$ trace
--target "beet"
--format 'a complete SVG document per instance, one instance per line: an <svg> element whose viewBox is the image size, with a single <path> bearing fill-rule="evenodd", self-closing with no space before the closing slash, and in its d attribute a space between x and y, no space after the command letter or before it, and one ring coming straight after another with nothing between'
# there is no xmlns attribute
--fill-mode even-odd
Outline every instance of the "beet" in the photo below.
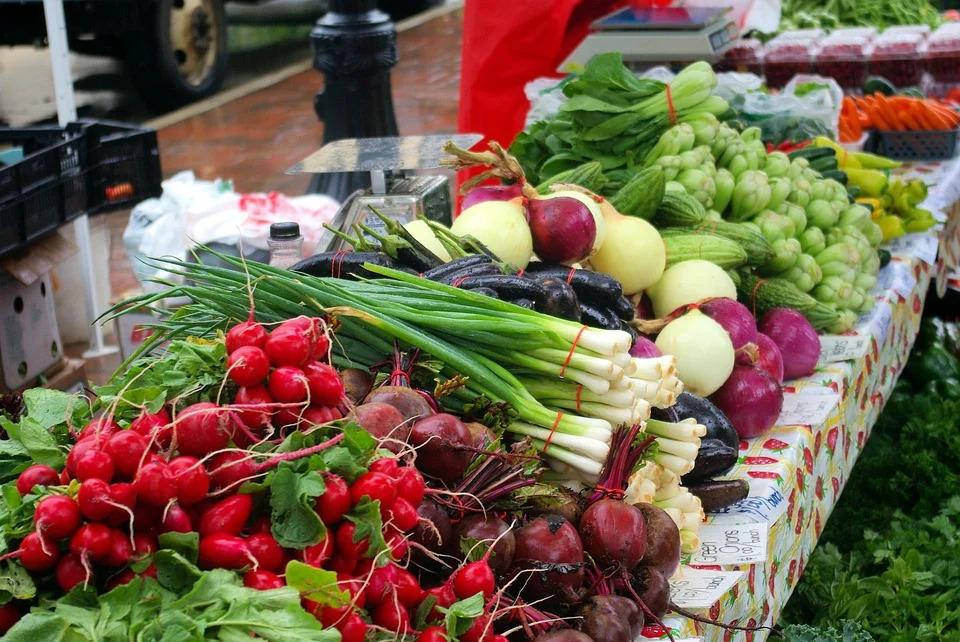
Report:
<svg viewBox="0 0 960 642"><path fill-rule="evenodd" d="M410 423L406 422L401 412L389 404L378 402L370 402L357 406L349 418L353 420L378 440L382 441L380 446L397 454L402 448L402 444L408 441L410 433Z"/></svg>
<svg viewBox="0 0 960 642"><path fill-rule="evenodd" d="M581 630L595 640L602 640L606 642L633 642L639 634L643 626L644 620L642 612L636 603L627 598L615 595L597 595L590 598L581 609Z"/></svg>
<svg viewBox="0 0 960 642"><path fill-rule="evenodd" d="M340 375L344 385L345 396L355 405L359 405L370 392L373 385L373 379L369 372L361 369L353 368L349 368L341 371Z"/></svg>
<svg viewBox="0 0 960 642"><path fill-rule="evenodd" d="M441 413L421 419L415 423L410 433L409 441L418 451L416 466L424 474L448 483L456 481L462 477L474 456L473 452L462 447L472 448L474 441L469 429L455 416L445 413Z"/></svg>
<svg viewBox="0 0 960 642"><path fill-rule="evenodd" d="M492 514L474 514L463 519L456 526L454 532L454 543L459 546L462 552L461 541L465 538L484 542L488 546L498 539L487 562L497 577L503 576L512 564L515 552L515 536L506 522Z"/></svg>
<svg viewBox="0 0 960 642"><path fill-rule="evenodd" d="M667 578L671 577L676 571L680 563L681 542L679 530L675 522L662 508L646 503L641 503L636 505L644 517L646 525L647 545L641 564L655 567Z"/></svg>
<svg viewBox="0 0 960 642"><path fill-rule="evenodd" d="M533 642L594 642L594 639L582 632L571 629L559 629L541 635L535 638Z"/></svg>
<svg viewBox="0 0 960 642"><path fill-rule="evenodd" d="M643 514L635 507L620 501L607 498L591 504L584 512L580 522L579 531L584 543L584 549L602 569L617 567L629 570L637 566L645 554L647 543L647 529Z"/></svg>
<svg viewBox="0 0 960 642"><path fill-rule="evenodd" d="M654 567L642 566L633 571L630 581L632 588L653 614L661 618L666 614L670 601L670 587L664 575Z"/></svg>
<svg viewBox="0 0 960 642"><path fill-rule="evenodd" d="M473 444L475 448L485 449L498 440L496 435L490 428L483 424L478 422L470 422L465 424L472 436L473 440Z"/></svg>
<svg viewBox="0 0 960 642"><path fill-rule="evenodd" d="M528 497L523 513L529 517L533 517L549 515L557 515L565 519L575 526L579 524L583 511L584 500L579 494L562 485L550 485L555 492L551 495L539 495Z"/></svg>
<svg viewBox="0 0 960 642"><path fill-rule="evenodd" d="M410 541L419 545L434 553L440 553L445 546L449 546L452 541L452 526L448 515L438 504L429 498L425 498L417 506L418 523L410 535ZM414 552L420 551L415 546Z"/></svg>
<svg viewBox="0 0 960 642"><path fill-rule="evenodd" d="M365 397L364 403L378 402L389 404L399 411L410 425L420 419L433 415L434 411L426 399L418 392L409 387L403 386L382 386L375 389Z"/></svg>
<svg viewBox="0 0 960 642"><path fill-rule="evenodd" d="M531 521L515 531L516 547L510 575L522 574L516 585L522 586L521 593L528 599L538 599L554 596L571 604L579 600L584 577L584 548L580 537L573 525L564 518L554 515L545 515Z"/></svg>

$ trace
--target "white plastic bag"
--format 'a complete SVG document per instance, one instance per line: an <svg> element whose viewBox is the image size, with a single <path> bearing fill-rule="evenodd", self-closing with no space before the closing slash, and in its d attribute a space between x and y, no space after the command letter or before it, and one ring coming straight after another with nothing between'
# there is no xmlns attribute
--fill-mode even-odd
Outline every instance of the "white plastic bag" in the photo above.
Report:
<svg viewBox="0 0 960 642"><path fill-rule="evenodd" d="M688 7L715 8L719 6L729 6L732 10L726 16L736 21L741 33L755 30L765 33L774 33L778 31L782 8L780 0L728 0L723 3L719 3L715 0L683 0L682 5Z"/></svg>

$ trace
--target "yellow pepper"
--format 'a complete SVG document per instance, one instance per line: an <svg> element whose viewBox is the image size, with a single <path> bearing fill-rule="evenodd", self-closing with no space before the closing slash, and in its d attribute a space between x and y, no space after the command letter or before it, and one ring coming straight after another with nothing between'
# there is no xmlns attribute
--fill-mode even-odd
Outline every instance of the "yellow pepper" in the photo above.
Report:
<svg viewBox="0 0 960 642"><path fill-rule="evenodd" d="M875 222L881 229L883 236L883 241L888 241L899 236L903 236L906 232L902 221L899 217L891 215L882 215Z"/></svg>
<svg viewBox="0 0 960 642"><path fill-rule="evenodd" d="M879 199L866 197L862 197L855 199L856 203L867 205L871 210L871 218L875 220L883 214L883 207L881 202Z"/></svg>

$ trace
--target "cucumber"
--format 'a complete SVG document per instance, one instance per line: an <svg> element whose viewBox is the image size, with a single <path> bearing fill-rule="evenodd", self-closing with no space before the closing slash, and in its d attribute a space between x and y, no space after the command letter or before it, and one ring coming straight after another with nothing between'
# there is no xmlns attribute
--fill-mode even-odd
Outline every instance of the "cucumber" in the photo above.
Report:
<svg viewBox="0 0 960 642"><path fill-rule="evenodd" d="M831 170L829 171L821 172L823 179L831 179L835 180L843 185L846 185L848 181L848 177L845 171L839 170Z"/></svg>
<svg viewBox="0 0 960 642"><path fill-rule="evenodd" d="M695 227L661 229L660 233L662 237L696 234L726 238L739 244L744 250L746 254L746 263L755 266L763 265L773 258L774 254L768 240L758 231L744 224L725 221L714 221Z"/></svg>
<svg viewBox="0 0 960 642"><path fill-rule="evenodd" d="M654 215L664 198L665 182L664 173L660 167L651 167L640 171L632 178L615 194L610 199L610 204L620 213L627 216L633 216L648 220Z"/></svg>
<svg viewBox="0 0 960 642"><path fill-rule="evenodd" d="M802 292L791 282L778 278L761 279L747 270L739 270L740 280L738 286L739 299L759 317L767 311L779 307L788 307L801 312L816 329L822 329L836 322L840 317L839 313L831 307L819 302L812 297Z"/></svg>
<svg viewBox="0 0 960 642"><path fill-rule="evenodd" d="M652 219L655 225L665 227L695 225L703 222L706 216L706 212L702 204L694 197L684 192L669 192L664 194L657 210Z"/></svg>
<svg viewBox="0 0 960 642"><path fill-rule="evenodd" d="M684 261L697 259L709 261L725 269L737 267L746 264L747 256L743 248L736 242L719 236L711 236L703 234L682 234L684 235L669 236L662 238L666 249L668 267Z"/></svg>
<svg viewBox="0 0 960 642"><path fill-rule="evenodd" d="M803 158L811 162L815 159L819 158L823 158L833 155L835 158L835 151L829 147L820 147L811 145L801 149L792 151L787 154L788 158L792 161L796 159Z"/></svg>
<svg viewBox="0 0 960 642"><path fill-rule="evenodd" d="M835 170L838 168L837 158L836 158L835 154L830 156L818 157L810 161L810 168L814 170L822 173L826 171Z"/></svg>
<svg viewBox="0 0 960 642"><path fill-rule="evenodd" d="M567 183L576 185L597 193L607 181L599 162L593 161L559 173L538 185L536 189L539 194L545 195L550 193L549 187L555 183Z"/></svg>
<svg viewBox="0 0 960 642"><path fill-rule="evenodd" d="M865 95L869 96L874 94L876 91L887 96L894 95L897 91L896 87L883 77L877 76L869 76L864 84L863 90Z"/></svg>

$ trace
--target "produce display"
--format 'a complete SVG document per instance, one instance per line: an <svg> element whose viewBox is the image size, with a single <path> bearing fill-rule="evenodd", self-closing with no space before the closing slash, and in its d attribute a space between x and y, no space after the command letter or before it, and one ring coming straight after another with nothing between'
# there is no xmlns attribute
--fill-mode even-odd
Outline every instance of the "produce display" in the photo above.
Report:
<svg viewBox="0 0 960 642"><path fill-rule="evenodd" d="M811 0L787 0L782 6L781 30L817 28L832 29L842 26L858 26L879 28L903 25L917 24L935 28L941 24L942 19L935 5L927 0L909 0L902 2L895 0L874 0L870 2L844 2L840 0L831 0L825 4Z"/></svg>
<svg viewBox="0 0 960 642"><path fill-rule="evenodd" d="M863 130L873 129L891 131L946 131L955 130L960 124L960 114L942 105L938 101L909 96L887 96L877 91L871 96L845 98L840 118L839 141L844 142L854 142L859 140Z"/></svg>

